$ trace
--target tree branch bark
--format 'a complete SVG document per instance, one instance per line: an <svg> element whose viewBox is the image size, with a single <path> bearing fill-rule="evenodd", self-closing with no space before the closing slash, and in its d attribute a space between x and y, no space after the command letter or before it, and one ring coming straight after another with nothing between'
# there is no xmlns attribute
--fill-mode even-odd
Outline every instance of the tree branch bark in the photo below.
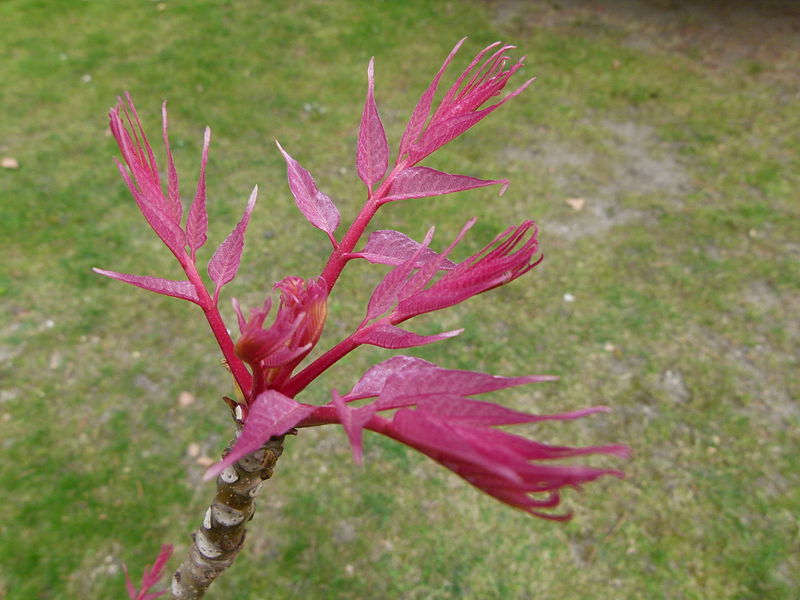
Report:
<svg viewBox="0 0 800 600"><path fill-rule="evenodd" d="M259 492L264 481L272 476L274 467L283 450L284 435L270 440L259 450L242 458L234 464L226 468L217 478L217 495L206 512L202 526L192 534L193 540L187 558L173 575L171 590L173 600L197 600L203 598L207 589L216 578L233 563L243 545L246 533L245 527L255 512L254 498Z"/></svg>

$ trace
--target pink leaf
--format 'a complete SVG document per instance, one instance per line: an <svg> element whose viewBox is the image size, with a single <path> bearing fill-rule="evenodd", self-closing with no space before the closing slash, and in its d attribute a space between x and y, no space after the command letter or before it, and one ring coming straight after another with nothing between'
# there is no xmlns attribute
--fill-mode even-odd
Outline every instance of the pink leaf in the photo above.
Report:
<svg viewBox="0 0 800 600"><path fill-rule="evenodd" d="M444 95L432 119L434 121L441 117L445 118L455 112L461 112L474 109L483 104L486 98L492 96L499 91L496 86L502 82L497 78L497 71L502 69L504 63L504 52L515 47L498 41L486 47L477 54ZM481 67L475 68L490 51L499 47L484 63ZM488 78L490 85L481 89L476 83L485 82ZM468 84L464 85L466 78L472 76L471 80Z"/></svg>
<svg viewBox="0 0 800 600"><path fill-rule="evenodd" d="M154 277L127 274L96 268L92 268L96 273L157 293L199 303L199 299L194 286L188 281L178 281Z"/></svg>
<svg viewBox="0 0 800 600"><path fill-rule="evenodd" d="M433 100L440 80L445 71L459 49L467 38L462 38L450 52L429 86L420 98L412 114L408 124L403 134L400 145L399 156L402 157L408 150L411 145L416 141L423 129L429 117Z"/></svg>
<svg viewBox="0 0 800 600"><path fill-rule="evenodd" d="M503 104L518 95L528 87L535 79L531 79L509 94L499 102L486 108L465 114L458 115L448 119L431 125L426 131L423 140L409 149L409 158L414 164L459 136L478 122L486 117Z"/></svg>
<svg viewBox="0 0 800 600"><path fill-rule="evenodd" d="M438 368L434 364L419 358L409 356L399 355L386 360L370 368L361 378L347 395L346 400L351 400L376 396L380 394L388 379L393 375L397 373L401 373L411 367L421 367Z"/></svg>
<svg viewBox="0 0 800 600"><path fill-rule="evenodd" d="M524 66L524 57L509 67L509 57L504 53L514 46L503 45L484 60L484 56L501 44L497 41L481 51L461 74L442 99L433 115L424 127L412 117L417 132L413 137L405 135L401 144L401 156L406 155L406 164L410 166L417 163L431 153L456 137L480 120L484 118L509 99L521 93L533 80L527 82L499 102L486 108L479 110L482 105L499 95L513 75ZM432 93L426 105L429 110ZM438 78L431 85L435 88Z"/></svg>
<svg viewBox="0 0 800 600"><path fill-rule="evenodd" d="M142 582L142 590L148 589L157 583L161 577L167 562L169 559L173 551L173 545L164 544L162 547L158 557L149 571L146 569L143 575Z"/></svg>
<svg viewBox="0 0 800 600"><path fill-rule="evenodd" d="M364 425L368 422L374 413L374 411L370 406L366 406L354 409L346 405L344 401L337 391L332 391L333 402L336 412L345 431L352 447L354 461L360 465L363 461L363 451L362 434Z"/></svg>
<svg viewBox="0 0 800 600"><path fill-rule="evenodd" d="M240 333L244 335L247 322L242 312L241 306L237 298L232 298L231 300L233 308L237 317L237 321ZM271 306L271 299L267 297L268 304L265 302L266 313L268 313Z"/></svg>
<svg viewBox="0 0 800 600"><path fill-rule="evenodd" d="M163 575L164 569L173 551L173 546L168 544L164 544L156 560L150 569L144 568L141 584L141 588L137 591L129 577L127 567L123 564L123 568L125 575L127 592L131 600L151 600L163 595L166 591L148 593L148 590L156 584Z"/></svg>
<svg viewBox="0 0 800 600"><path fill-rule="evenodd" d="M386 322L385 325L381 326L378 339L372 342L375 345L389 349L397 349L415 347L426 345L451 338L459 335L465 330L462 328L443 332L438 334L428 335L422 335L407 331Z"/></svg>
<svg viewBox="0 0 800 600"><path fill-rule="evenodd" d="M110 129L118 144L128 170L118 162L118 166L124 179L149 225L180 260L185 242L185 236L180 227L180 208L163 195L158 168L151 147L148 142L138 115L129 94L126 94L126 101L119 100L118 105L109 112ZM177 198L177 176L173 174L170 193Z"/></svg>
<svg viewBox="0 0 800 600"><path fill-rule="evenodd" d="M292 428L315 410L314 406L299 403L292 399L274 390L268 390L258 395L249 408L242 432L228 455L205 472L204 479L208 480L220 474L224 469L237 461L244 456L257 450L272 437L282 435Z"/></svg>
<svg viewBox="0 0 800 600"><path fill-rule="evenodd" d="M208 274L216 284L215 301L218 296L220 288L232 280L238 272L243 248L245 232L257 198L258 186L255 185L242 218L230 234L219 246L212 257L208 265Z"/></svg>
<svg viewBox="0 0 800 600"><path fill-rule="evenodd" d="M165 146L168 166L168 204L171 211L174 222L180 223L182 215L182 208L179 191L179 182L168 137L168 121L166 105L166 100L162 105L162 135Z"/></svg>
<svg viewBox="0 0 800 600"><path fill-rule="evenodd" d="M137 594L137 590L129 576L127 565L123 564L123 572L124 570L126 588L128 595L131 600L136 600Z"/></svg>
<svg viewBox="0 0 800 600"><path fill-rule="evenodd" d="M206 208L206 182L205 178L209 147L211 138L211 130L207 126L204 133L204 139L201 160L200 174L199 174L195 197L188 214L186 225L186 230L187 242L190 248L195 251L203 246L207 240L207 232L208 220Z"/></svg>
<svg viewBox="0 0 800 600"><path fill-rule="evenodd" d="M381 320L360 330L352 336L353 341L360 344L369 344L384 348L391 349L407 348L425 345L453 337L461 333L463 329L454 330L435 335L425 336L406 331L393 325L386 320Z"/></svg>
<svg viewBox="0 0 800 600"><path fill-rule="evenodd" d="M118 98L118 105L109 112L111 130L119 146L124 159L139 183L154 189L154 196L161 196L159 172L152 149L147 139L141 122L130 94L126 92L125 97L125 102ZM126 130L125 120L129 126Z"/></svg>
<svg viewBox="0 0 800 600"><path fill-rule="evenodd" d="M359 131L356 158L357 169L359 176L369 189L384 176L388 165L388 144L383 125L380 118L374 96L374 58L371 58L368 68L368 90Z"/></svg>
<svg viewBox="0 0 800 600"><path fill-rule="evenodd" d="M513 483L522 481L520 477L510 466L483 452L477 451L472 442L472 436L464 433L461 429L452 426L428 413L405 408L399 410L392 419L392 428L404 438L404 442L441 462L451 463L455 461L477 465L494 475Z"/></svg>
<svg viewBox="0 0 800 600"><path fill-rule="evenodd" d="M559 489L567 486L576 487L606 475L621 476L620 471L572 465L551 465L528 462L537 458L548 459L599 453L625 456L627 448L612 446L574 449L546 446L504 432L486 428L467 427L454 424L447 418L420 410L403 408L395 414L386 432L395 439L419 450L496 499L540 517L557 520L567 520L570 515L543 513L539 509L555 508L560 502ZM535 498L530 494L545 494Z"/></svg>
<svg viewBox="0 0 800 600"><path fill-rule="evenodd" d="M417 261L413 266L418 267L436 257L437 253L424 246L420 252L422 245L404 234L394 230L378 230L371 234L362 252L348 254L348 257L362 258L374 264L400 265L413 256L417 255ZM446 258L439 268L443 270L448 270L454 267L454 263Z"/></svg>
<svg viewBox="0 0 800 600"><path fill-rule="evenodd" d="M473 189L498 184L502 185L499 195L504 193L509 183L508 180L484 180L468 176L448 174L428 167L411 167L401 172L394 180L387 196L380 201L383 203L397 200L435 196Z"/></svg>
<svg viewBox="0 0 800 600"><path fill-rule="evenodd" d="M538 422L550 420L562 420L578 418L600 410L596 408L583 410L572 413L553 415L539 415L513 410L491 402L474 400L455 395L429 395L419 398L416 403L418 409L433 413L453 423L475 426L496 426Z"/></svg>
<svg viewBox="0 0 800 600"><path fill-rule="evenodd" d="M469 396L492 392L505 388L558 379L554 376L538 375L505 377L463 370L450 370L431 365L414 365L389 377L380 393L380 405L382 409L392 407L399 399L429 397L442 394L464 396Z"/></svg>
<svg viewBox="0 0 800 600"><path fill-rule="evenodd" d="M184 252L185 235L178 224L173 221L173 217L167 214L154 198L161 198L161 190L157 191L158 196L138 188L132 181L128 172L121 163L117 162L118 168L126 184L134 197L139 208L151 228L172 252L177 256ZM142 186L142 181L137 182Z"/></svg>
<svg viewBox="0 0 800 600"><path fill-rule="evenodd" d="M525 460L548 460L581 456L595 454L604 454L611 455L621 458L628 458L630 454L630 448L624 445L614 444L602 446L574 447L548 445L521 437L504 431L486 428L481 430L481 436L486 444L495 447L502 447L514 452ZM559 415L549 415L540 417L544 419L571 420L599 412L607 412L606 407L592 407L592 408Z"/></svg>
<svg viewBox="0 0 800 600"><path fill-rule="evenodd" d="M422 243L417 249L407 260L390 271L376 287L373 292L368 303L366 321L370 320L382 314L394 305L397 301L398 295L406 284L417 263L433 237L434 229L432 226L427 233Z"/></svg>
<svg viewBox="0 0 800 600"><path fill-rule="evenodd" d="M407 286L408 291L401 295L399 303L393 314L393 319L398 322L416 315L454 305L471 297L512 281L531 270L541 261L541 256L535 261L534 256L538 248L535 224L531 221L525 221L520 226L506 230L480 251L457 265L427 289L422 289L430 277L423 278L424 267L415 277L422 283ZM442 255L447 255L448 249Z"/></svg>
<svg viewBox="0 0 800 600"><path fill-rule="evenodd" d="M289 185L298 207L303 214L313 226L327 233L333 243L334 241L333 234L338 226L340 217L339 212L330 198L318 189L311 174L305 169L282 148L280 144L276 141L277 146L287 162L287 174Z"/></svg>
<svg viewBox="0 0 800 600"><path fill-rule="evenodd" d="M428 289L420 290L413 294L408 294L400 300L394 314L398 318L406 319L411 317L456 305L474 296L509 282L511 278L511 271L487 274L493 277L486 277L480 272L470 273L472 278L463 277L438 281Z"/></svg>
<svg viewBox="0 0 800 600"><path fill-rule="evenodd" d="M446 258L455 247L463 238L476 221L476 218L472 218L464 225L456 237L441 254L435 255L435 258L426 262L406 283L398 293L398 299L401 303L427 285L434 276L440 269Z"/></svg>

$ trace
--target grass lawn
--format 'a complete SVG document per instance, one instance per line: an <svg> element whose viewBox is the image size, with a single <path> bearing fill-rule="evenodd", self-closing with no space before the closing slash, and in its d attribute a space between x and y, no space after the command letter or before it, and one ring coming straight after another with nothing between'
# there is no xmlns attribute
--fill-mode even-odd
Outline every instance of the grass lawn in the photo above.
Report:
<svg viewBox="0 0 800 600"><path fill-rule="evenodd" d="M17 159L17 168L0 168L0 444L0 600L123 598L122 561L138 575L164 542L176 544L175 567L213 494L200 462L219 455L232 430L221 398L231 387L200 313L188 306L93 275L91 266L176 278L178 269L144 222L115 170L106 114L120 92L130 90L155 143L162 100L168 99L173 148L185 191L195 185L204 125L214 130L208 171L210 228L206 259L238 219L253 183L261 187L239 278L225 290L248 306L261 301L275 279L317 275L328 253L327 240L300 217L291 199L274 138L307 167L349 220L364 199L352 160L370 56L376 56L376 95L393 149L415 102L456 40L471 36L454 71L482 46L499 38L516 44L529 59L522 75L539 77L529 90L424 164L446 171L513 181L502 199L491 189L387 206L374 224L420 237L432 223L445 241L472 215L481 217L460 257L488 242L502 228L530 217L539 223L545 261L525 278L464 305L417 320L416 332L466 327L461 337L413 352L440 365L502 374L557 373L561 381L497 394L491 399L531 411L554 412L607 403L613 413L536 429L536 439L573 445L624 442L636 449L632 460L595 462L622 467L628 474L568 495L576 519L563 526L534 519L483 496L423 456L368 434L364 468L354 466L341 428L310 429L290 441L258 508L243 554L207 597L241 600L268 598L550 599L791 599L800 596L800 375L800 226L799 13L778 3L704 4L562 2L278 2L6 0L0 6L0 157ZM382 268L353 264L332 298L324 346L352 331ZM300 399L324 402L331 387L345 389L387 352L368 348L352 355Z"/></svg>

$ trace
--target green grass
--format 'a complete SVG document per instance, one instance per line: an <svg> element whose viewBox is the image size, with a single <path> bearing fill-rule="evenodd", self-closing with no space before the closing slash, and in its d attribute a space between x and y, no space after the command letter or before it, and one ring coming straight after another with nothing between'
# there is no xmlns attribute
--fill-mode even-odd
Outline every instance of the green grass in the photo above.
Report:
<svg viewBox="0 0 800 600"><path fill-rule="evenodd" d="M176 267L144 223L118 177L104 113L122 90L130 90L155 142L161 102L168 98L174 150L185 191L193 188L205 124L214 130L208 171L211 250L234 224L254 183L262 187L240 276L227 292L252 305L284 275L315 276L327 255L325 236L309 228L292 204L275 138L311 171L348 220L364 198L352 162L369 56L376 56L377 96L393 149L418 95L457 38L470 35L466 55L499 38L513 41L528 57L525 73L540 78L533 88L425 163L449 171L513 180L504 198L489 190L387 207L375 224L418 236L435 223L441 244L472 214L481 219L462 251L478 248L506 225L530 216L539 222L545 262L513 285L419 322L420 332L466 326L463 336L415 353L443 365L507 374L556 373L562 381L494 398L528 410L556 411L603 403L615 408L612 414L530 431L538 438L572 444L626 442L636 450L624 481L602 481L567 499L577 518L563 526L532 519L483 496L428 460L377 436L367 435L365 467L353 466L344 434L335 428L302 432L288 447L249 531L247 548L209 598L498 598L671 598L790 599L800 593L798 354L800 301L797 244L800 120L796 105L796 39L775 61L752 58L719 66L703 47L680 47L633 17L521 3L331 2L98 2L8 1L0 4L0 155L17 157L19 169L0 169L0 311L0 436L4 453L0 471L0 599L122 598L122 560L138 575L164 542L175 543L180 557L213 492L186 447L198 442L204 455L218 456L231 431L221 400L230 385L198 310L97 278L91 266L177 277ZM322 342L333 343L352 328L381 269L359 265L347 269ZM325 375L305 399L323 402L330 387L346 388L385 352L366 349ZM578 214L563 201L584 197L587 207ZM198 399L186 408L176 400L185 389Z"/></svg>

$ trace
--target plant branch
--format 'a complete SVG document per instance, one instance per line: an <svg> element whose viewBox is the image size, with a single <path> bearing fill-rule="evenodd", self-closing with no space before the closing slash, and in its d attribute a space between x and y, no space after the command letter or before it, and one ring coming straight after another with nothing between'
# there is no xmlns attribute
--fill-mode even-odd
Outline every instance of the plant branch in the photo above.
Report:
<svg viewBox="0 0 800 600"><path fill-rule="evenodd" d="M194 264L180 261L190 281L195 287L199 300L199 304L203 311L213 334L219 346L235 380L245 397L249 399L252 383L252 376L243 363L236 355L233 342L216 304L208 292Z"/></svg>
<svg viewBox="0 0 800 600"><path fill-rule="evenodd" d="M353 340L355 333L343 340L315 360L296 375L287 381L280 391L289 397L293 397L300 392L323 372L361 344Z"/></svg>
<svg viewBox="0 0 800 600"><path fill-rule="evenodd" d="M347 256L355 247L367 226L376 213L378 208L378 204L370 199L365 204L357 217L351 225L339 245L333 249L323 270L321 276L327 288L329 294L348 260Z"/></svg>
<svg viewBox="0 0 800 600"><path fill-rule="evenodd" d="M321 276L326 283L329 295L349 258L346 256L353 251L369 223L382 204L382 199L387 195L396 176L408 166L403 162L398 162L376 191L370 194L367 201L339 244L335 245L323 270Z"/></svg>
<svg viewBox="0 0 800 600"><path fill-rule="evenodd" d="M270 440L257 451L244 457L224 470L217 478L217 495L207 511L202 525L192 536L192 542L187 558L173 575L171 591L173 600L198 600L204 597L206 591L216 578L233 563L244 544L247 522L252 519L255 511L254 497L258 494L264 481L272 476L274 467L283 450L284 435Z"/></svg>

